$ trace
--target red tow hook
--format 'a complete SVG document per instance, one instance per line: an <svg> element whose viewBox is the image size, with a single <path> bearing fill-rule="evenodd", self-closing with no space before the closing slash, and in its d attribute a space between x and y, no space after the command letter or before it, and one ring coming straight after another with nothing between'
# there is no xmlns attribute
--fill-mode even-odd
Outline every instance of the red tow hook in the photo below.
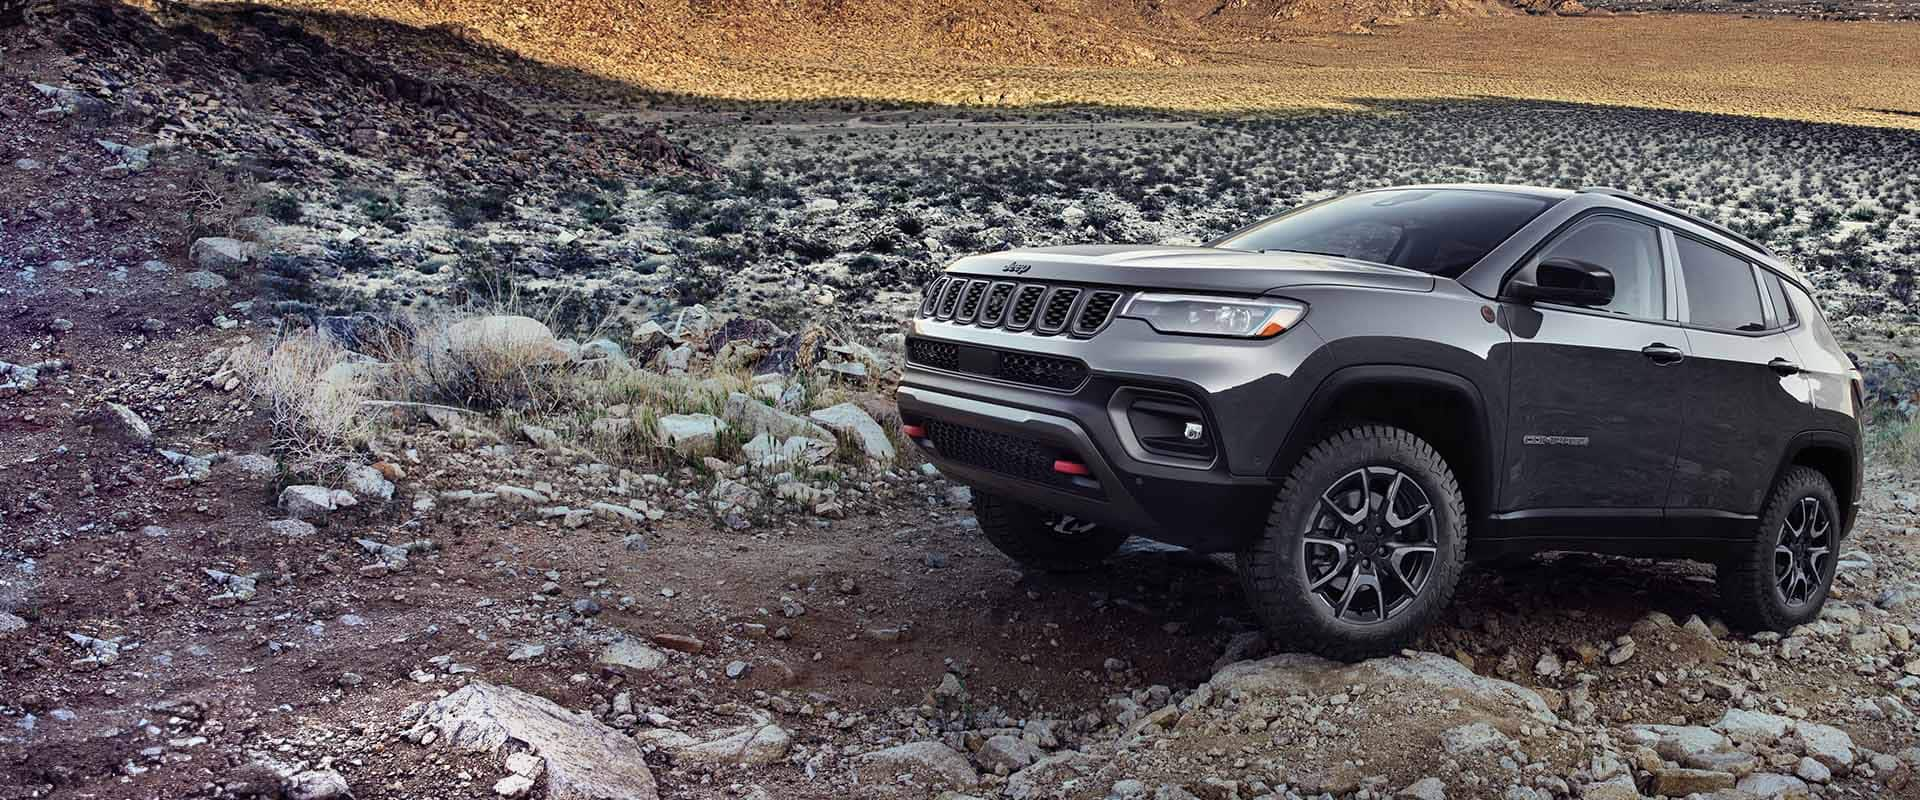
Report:
<svg viewBox="0 0 1920 800"><path fill-rule="evenodd" d="M1064 460L1055 460L1053 464L1054 471L1064 474L1078 476L1090 476L1090 470L1088 466L1082 463Z"/></svg>
<svg viewBox="0 0 1920 800"><path fill-rule="evenodd" d="M901 429L904 435L912 439L919 439L926 437L926 430L924 426L912 424L903 424Z"/></svg>

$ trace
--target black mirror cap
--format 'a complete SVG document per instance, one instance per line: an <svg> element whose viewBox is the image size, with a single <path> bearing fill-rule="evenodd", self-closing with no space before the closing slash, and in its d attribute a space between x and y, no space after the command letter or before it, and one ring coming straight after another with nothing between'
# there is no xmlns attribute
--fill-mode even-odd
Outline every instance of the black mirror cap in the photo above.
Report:
<svg viewBox="0 0 1920 800"><path fill-rule="evenodd" d="M1615 281L1610 271L1599 265L1573 258L1555 257L1520 271L1509 280L1502 298L1520 302L1542 301L1576 306L1604 306L1613 300L1615 293Z"/></svg>

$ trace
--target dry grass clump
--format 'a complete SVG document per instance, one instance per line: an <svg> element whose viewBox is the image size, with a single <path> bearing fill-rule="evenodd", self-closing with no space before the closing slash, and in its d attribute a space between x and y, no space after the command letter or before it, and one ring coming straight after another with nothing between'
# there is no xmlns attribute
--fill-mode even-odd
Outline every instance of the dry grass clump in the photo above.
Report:
<svg viewBox="0 0 1920 800"><path fill-rule="evenodd" d="M374 430L373 419L364 412L364 402L381 366L343 349L331 339L309 332L239 349L229 358L228 367L247 378L256 396L270 404L277 445L292 472L323 476L346 468L345 455L370 440Z"/></svg>
<svg viewBox="0 0 1920 800"><path fill-rule="evenodd" d="M620 359L581 361L548 340L497 322L501 315L448 310L414 313L348 332L318 328L297 331L234 356L232 364L271 406L279 445L295 472L326 475L349 463L347 457L396 420L427 418L491 440L529 440L539 446L589 452L609 463L656 468L686 463L702 468L702 458L685 458L659 439L659 422L669 415L709 415L724 419L729 396L741 392L765 403L778 393L757 392L754 377L745 362L698 359L690 372L668 374ZM801 375L780 378L782 390L796 386L804 408L860 399L860 394L829 382L815 383ZM753 432L730 426L718 434L710 456L735 460ZM352 340L353 351L339 343L342 335Z"/></svg>

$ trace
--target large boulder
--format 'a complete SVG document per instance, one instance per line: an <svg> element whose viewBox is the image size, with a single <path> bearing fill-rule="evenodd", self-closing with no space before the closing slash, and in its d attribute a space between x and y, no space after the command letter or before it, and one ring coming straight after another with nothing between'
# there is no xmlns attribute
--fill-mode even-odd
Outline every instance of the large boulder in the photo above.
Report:
<svg viewBox="0 0 1920 800"><path fill-rule="evenodd" d="M816 439L832 439L833 435L828 429L795 414L791 414L763 403L747 394L739 392L733 392L728 395L722 417L731 425L751 435L766 434L782 439L798 436Z"/></svg>
<svg viewBox="0 0 1920 800"><path fill-rule="evenodd" d="M446 348L451 354L471 360L497 358L508 364L537 363L565 363L573 359L573 354L563 347L547 325L531 317L500 315L463 320L448 327L445 340Z"/></svg>
<svg viewBox="0 0 1920 800"><path fill-rule="evenodd" d="M965 756L945 744L935 741L921 741L896 746L863 754L853 759L862 783L878 785L894 784L900 775L909 775L925 784L940 784L959 789L971 788L979 783L978 775Z"/></svg>
<svg viewBox="0 0 1920 800"><path fill-rule="evenodd" d="M766 716L757 712L750 712L750 720L742 724L708 731L698 736L666 729L650 729L634 735L636 741L657 746L672 754L678 764L712 767L739 765L764 766L784 760L792 742L790 734Z"/></svg>
<svg viewBox="0 0 1920 800"><path fill-rule="evenodd" d="M107 403L93 418L94 422L110 435L119 440L133 444L146 444L152 441L153 433L147 422L129 407L118 403Z"/></svg>
<svg viewBox="0 0 1920 800"><path fill-rule="evenodd" d="M1457 700L1487 713L1491 719L1501 721L1518 715L1549 723L1558 721L1543 698L1532 690L1510 682L1478 675L1457 661L1435 653L1417 652L1406 655L1377 658L1349 665L1303 654L1287 653L1260 660L1234 663L1218 671L1209 683L1215 697L1225 696L1237 691L1260 696L1319 695L1339 692L1344 686L1363 685L1440 701Z"/></svg>
<svg viewBox="0 0 1920 800"><path fill-rule="evenodd" d="M658 800L658 791L641 745L583 713L573 712L549 700L508 687L476 682L435 701L409 709L407 738L416 743L490 755L503 764L518 753L530 753L543 760L549 800Z"/></svg>
<svg viewBox="0 0 1920 800"><path fill-rule="evenodd" d="M870 460L883 463L892 463L896 456L895 448L878 423L865 411L855 404L848 402L811 412L810 418L834 432L856 443Z"/></svg>
<svg viewBox="0 0 1920 800"><path fill-rule="evenodd" d="M257 250L255 245L235 239L222 237L207 237L196 240L191 246L189 256L194 265L203 270L221 274L234 274L255 257Z"/></svg>

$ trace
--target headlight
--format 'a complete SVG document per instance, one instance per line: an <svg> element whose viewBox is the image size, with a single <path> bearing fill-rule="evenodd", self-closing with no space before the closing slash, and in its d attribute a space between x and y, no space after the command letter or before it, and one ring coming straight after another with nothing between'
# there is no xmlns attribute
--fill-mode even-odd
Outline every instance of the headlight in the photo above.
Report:
<svg viewBox="0 0 1920 800"><path fill-rule="evenodd" d="M1120 316L1143 320L1160 333L1207 335L1246 338L1269 338L1290 329L1304 317L1307 307L1302 303L1276 299L1249 299L1143 293L1133 297Z"/></svg>

